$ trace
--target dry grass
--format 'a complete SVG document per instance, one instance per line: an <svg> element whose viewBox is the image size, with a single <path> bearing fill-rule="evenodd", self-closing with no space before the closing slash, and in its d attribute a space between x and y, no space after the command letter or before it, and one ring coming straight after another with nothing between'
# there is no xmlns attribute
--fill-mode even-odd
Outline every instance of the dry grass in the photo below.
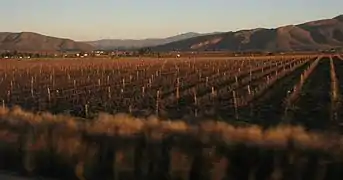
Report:
<svg viewBox="0 0 343 180"><path fill-rule="evenodd" d="M46 158L41 152L52 155L65 164L58 168L72 169L80 180L86 172L91 172L98 168L106 169L102 166L115 166L119 170L135 172L131 168L135 162L132 158L147 158L158 159L165 156L158 153L163 143L172 137L178 136L185 137L171 142L170 156L171 162L170 172L178 171L178 167L182 171L189 172L190 164L198 157L206 157L207 161L213 161L211 172L219 172L211 175L214 179L218 176L222 177L226 168L230 163L226 157L217 153L216 147L225 147L229 152L232 147L241 146L263 149L268 149L285 151L294 150L301 152L312 151L319 152L340 160L343 150L342 144L343 140L342 136L305 131L302 127L284 126L275 127L265 130L258 126L237 127L224 122L210 121L199 122L198 124L190 125L181 120L176 121L161 121L154 117L140 119L124 114L113 115L101 114L95 119L86 121L72 117L46 113L36 114L24 111L17 107L12 109L0 109L0 143L6 143L9 148L20 148L24 160L17 162L23 164L25 170L32 172L40 167L38 159ZM199 144L203 146L215 148L208 151L193 145ZM120 138L126 142L133 142L127 147L121 146ZM185 167L179 167L174 163L184 161ZM145 139L146 145L140 144L141 138ZM141 154L137 156L137 147ZM101 165L108 161L110 165ZM106 160L99 160L100 156ZM112 154L109 159L108 153ZM208 156L211 151L213 155Z"/></svg>
<svg viewBox="0 0 343 180"><path fill-rule="evenodd" d="M24 111L18 107L11 109L0 109L0 121L2 125L2 133L3 137L8 131L7 127L26 128L31 127L36 131L43 130L49 126L53 126L53 131L59 133L54 136L64 136L72 133L76 134L84 132L88 135L102 135L110 137L136 137L144 134L148 138L158 140L177 134L188 135L192 137L198 138L204 143L210 143L214 142L227 144L238 143L242 143L250 145L279 147L283 148L287 147L289 141L293 141L299 146L297 147L324 150L329 150L329 147L336 145L326 133L307 132L302 127L286 126L280 126L264 130L258 126L251 126L237 127L224 122L212 121L205 121L194 125L190 125L181 120L170 121L161 121L155 117L151 117L146 119L140 119L124 114L113 115L105 114L100 114L96 119L84 122L77 118L61 115L53 115L48 113L36 114ZM336 142L343 137L337 136ZM337 152L343 149L336 149Z"/></svg>

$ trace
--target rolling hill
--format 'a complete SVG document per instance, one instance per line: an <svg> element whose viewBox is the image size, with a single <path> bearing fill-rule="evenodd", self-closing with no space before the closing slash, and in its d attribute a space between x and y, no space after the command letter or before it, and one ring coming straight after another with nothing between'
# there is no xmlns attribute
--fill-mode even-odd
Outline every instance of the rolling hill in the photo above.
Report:
<svg viewBox="0 0 343 180"><path fill-rule="evenodd" d="M53 52L58 51L88 51L94 49L91 45L84 43L80 42L76 42L72 40L53 37L43 35L31 32L12 33L6 32L2 32L4 33L0 33L0 50L6 50L29 51L27 52L34 51L36 52L45 51Z"/></svg>
<svg viewBox="0 0 343 180"><path fill-rule="evenodd" d="M168 51L172 50L189 51L218 50L241 51L298 51L317 50L335 48L343 48L343 14L334 18L314 21L296 25L290 25L272 29L261 28L249 30L243 30L235 32L228 32L195 37L158 46L152 47L153 50L158 51Z"/></svg>
<svg viewBox="0 0 343 180"><path fill-rule="evenodd" d="M182 34L165 38L151 38L138 40L132 39L105 39L101 40L84 42L93 46L98 49L104 50L121 49L126 49L139 48L153 46L161 45L173 42L191 38L201 36L206 34L203 34L192 32Z"/></svg>
<svg viewBox="0 0 343 180"><path fill-rule="evenodd" d="M68 39L47 36L31 32L26 32L14 33L6 32L0 33L0 51L8 50L29 51L41 52L44 51L88 51L96 49L106 50L119 49L130 49L135 48L150 47L155 51L169 51L173 50L186 51L225 50L226 51L296 51L321 50L334 48L343 49L343 15L330 19L318 20L296 25L290 25L271 29L261 28L246 30L242 30L234 32L217 32L206 34L191 32L178 35L166 38L156 38L137 40L128 40L111 39L87 42L78 42Z"/></svg>

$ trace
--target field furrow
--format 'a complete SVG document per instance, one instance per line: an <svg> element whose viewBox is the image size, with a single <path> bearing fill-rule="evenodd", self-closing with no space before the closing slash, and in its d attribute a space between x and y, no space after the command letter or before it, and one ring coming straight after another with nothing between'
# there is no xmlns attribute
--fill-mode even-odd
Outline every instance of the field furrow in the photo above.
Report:
<svg viewBox="0 0 343 180"><path fill-rule="evenodd" d="M336 74L338 81L338 89L340 89L340 92L338 102L337 116L338 116L337 119L338 120L337 125L340 129L342 129L343 117L343 109L342 105L343 101L342 96L343 98L343 91L342 93L343 87L343 70L342 72L343 66L343 59L340 59L340 57L333 57L334 67L335 65Z"/></svg>
<svg viewBox="0 0 343 180"><path fill-rule="evenodd" d="M330 91L331 93L330 84L330 63L329 58L323 58L318 65L310 75L308 79L306 80L302 89L300 92L300 96L292 108L291 112L291 124L297 125L301 125L309 129L314 130L325 130L330 127L331 123L330 118L330 110L331 104Z"/></svg>
<svg viewBox="0 0 343 180"><path fill-rule="evenodd" d="M244 118L244 114L247 117L248 121L257 124L263 125L264 127L273 126L277 125L282 122L283 115L284 111L284 100L296 83L300 80L300 76L306 68L310 65L312 61L306 63L292 72L288 75L279 80L275 83L260 97L255 100L251 103L250 103L249 107L243 108L240 112Z"/></svg>
<svg viewBox="0 0 343 180"><path fill-rule="evenodd" d="M17 61L8 59L0 62L0 171L35 177L50 177L60 179L95 179L128 180L132 179L189 180L247 179L251 180L280 179L342 179L343 159L342 135L336 132L342 123L343 115L342 103L343 73L343 60L330 54L298 55L218 58L138 59L108 59L56 60L52 61L40 60Z"/></svg>

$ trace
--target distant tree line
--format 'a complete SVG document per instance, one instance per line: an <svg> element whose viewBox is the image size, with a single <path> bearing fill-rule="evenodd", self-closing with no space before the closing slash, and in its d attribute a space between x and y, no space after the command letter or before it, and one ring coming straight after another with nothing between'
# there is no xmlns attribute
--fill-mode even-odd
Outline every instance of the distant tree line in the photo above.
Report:
<svg viewBox="0 0 343 180"><path fill-rule="evenodd" d="M45 57L49 56L47 54L33 53L24 52L12 51L8 51L0 53L0 57L3 58L17 58L21 57L26 58L28 57L33 58Z"/></svg>
<svg viewBox="0 0 343 180"><path fill-rule="evenodd" d="M160 52L156 52L154 51L149 47L143 47L145 48L141 48L136 51L136 54L139 56L144 56L157 57L161 57L161 53Z"/></svg>

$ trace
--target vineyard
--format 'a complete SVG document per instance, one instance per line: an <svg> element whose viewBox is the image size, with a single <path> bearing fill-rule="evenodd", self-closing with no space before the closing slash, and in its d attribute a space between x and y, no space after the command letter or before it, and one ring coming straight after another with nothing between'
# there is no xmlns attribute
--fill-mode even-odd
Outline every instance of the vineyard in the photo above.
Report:
<svg viewBox="0 0 343 180"><path fill-rule="evenodd" d="M311 65L316 57L300 57L265 58L215 59L155 60L122 60L118 61L98 60L55 61L4 62L0 72L1 77L0 86L3 87L0 92L0 96L3 106L10 107L18 105L24 109L35 112L48 111L57 114L67 114L87 118L92 118L100 112L107 112L112 114L123 113L131 114L137 117L146 117L150 115L155 115L163 119L183 119L196 120L204 118L210 118L227 120L240 118L240 110L259 97L279 80L299 69L303 70Z"/></svg>
<svg viewBox="0 0 343 180"><path fill-rule="evenodd" d="M142 179L173 180L274 179L341 179L343 175L343 138L340 134L342 130L343 108L342 104L343 82L343 58L339 55L291 55L285 56L210 58L191 58L109 59L29 60L25 61L5 60L0 61L0 149L0 169L13 172L18 172L28 176L43 176L64 179L108 179L119 180Z"/></svg>

